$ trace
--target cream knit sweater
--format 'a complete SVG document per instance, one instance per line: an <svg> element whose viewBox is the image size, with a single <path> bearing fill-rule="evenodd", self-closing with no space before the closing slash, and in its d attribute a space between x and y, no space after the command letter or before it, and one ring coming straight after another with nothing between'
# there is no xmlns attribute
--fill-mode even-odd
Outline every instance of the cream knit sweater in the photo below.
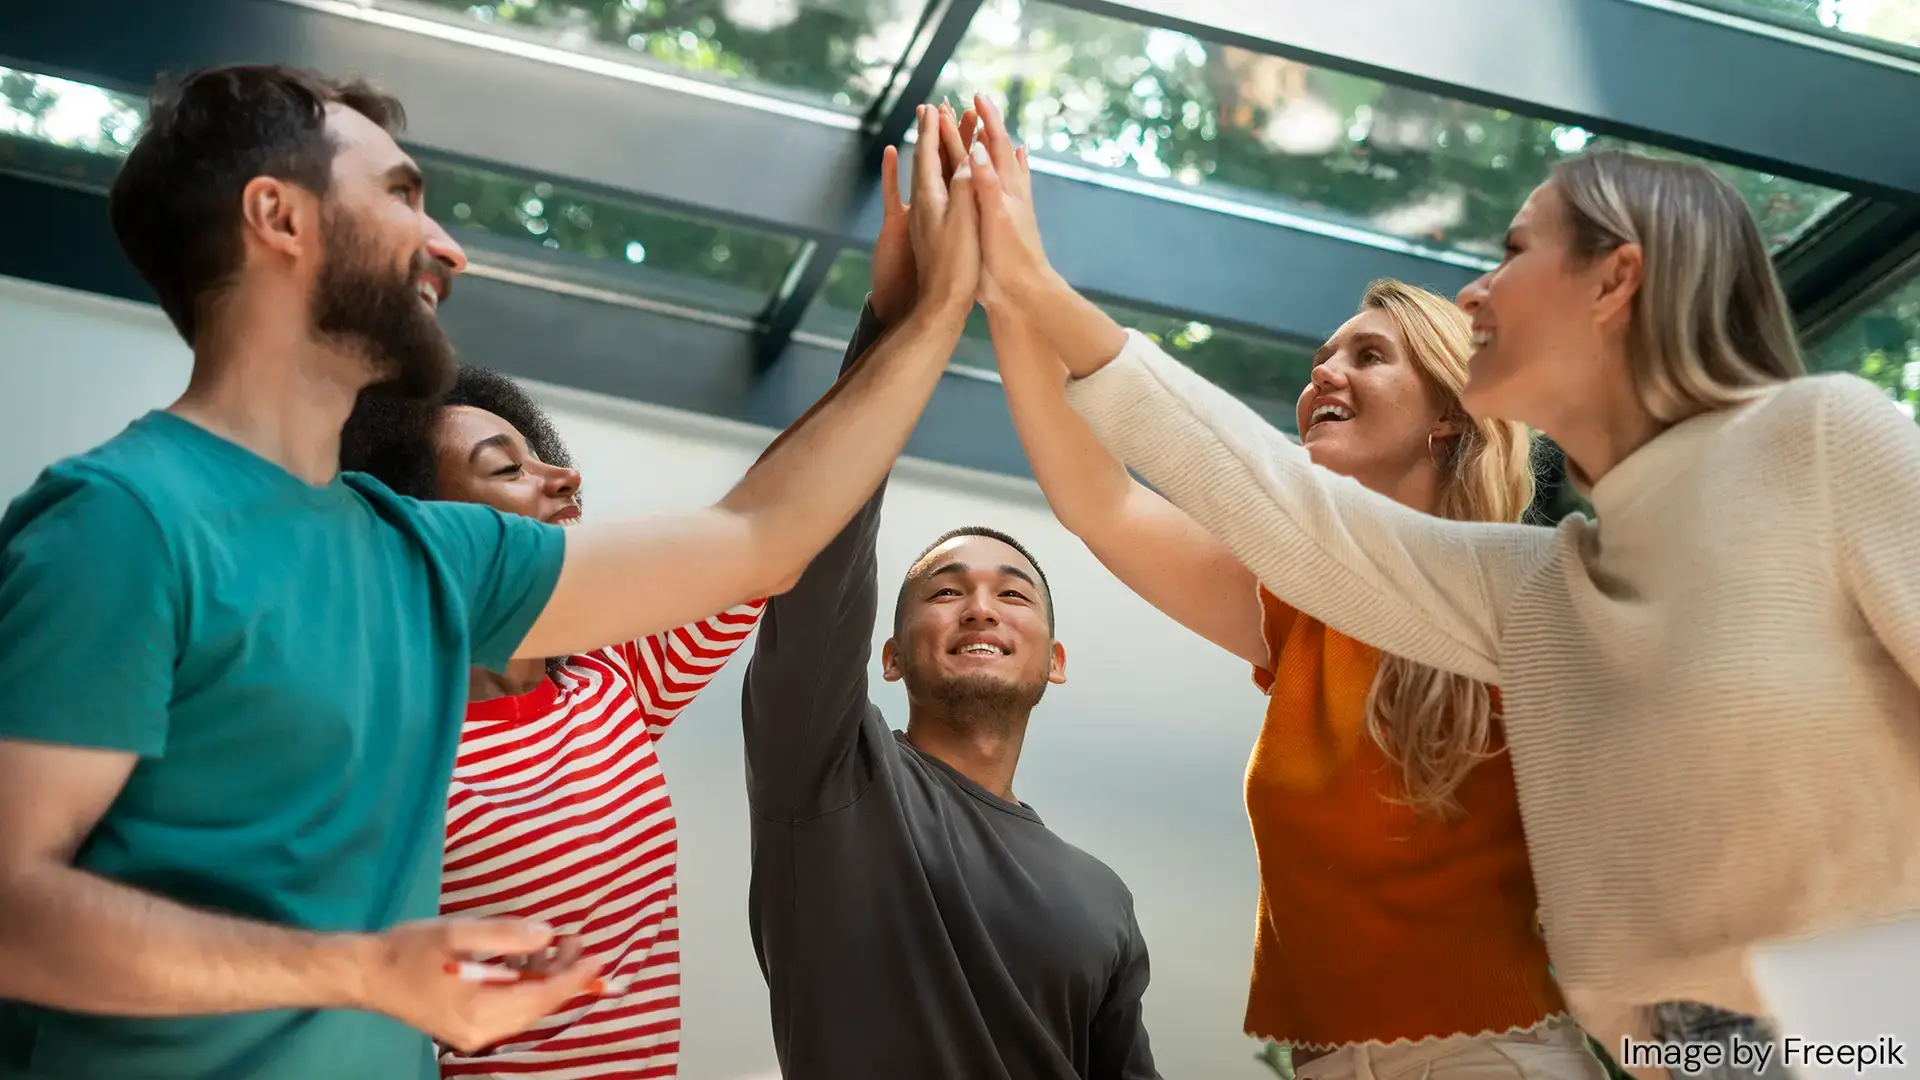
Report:
<svg viewBox="0 0 1920 1080"><path fill-rule="evenodd" d="M1450 522L1411 510L1310 463L1305 450L1133 331L1118 359L1068 388L1071 403L1124 463L1220 537L1276 596L1339 631L1393 653L1502 687L1508 740L1552 958L1576 1014L1591 1026L1615 1031L1636 1006L1680 998L1760 1012L1744 962L1748 947L1920 912L1920 430L1865 381L1844 375L1796 379L1739 408L1701 415L1667 430L1608 473L1589 493L1599 524L1577 515L1555 528Z"/></svg>

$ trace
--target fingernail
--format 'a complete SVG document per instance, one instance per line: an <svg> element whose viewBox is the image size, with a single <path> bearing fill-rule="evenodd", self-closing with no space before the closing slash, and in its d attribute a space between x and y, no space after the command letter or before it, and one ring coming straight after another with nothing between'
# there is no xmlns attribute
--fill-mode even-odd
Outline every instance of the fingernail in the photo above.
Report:
<svg viewBox="0 0 1920 1080"><path fill-rule="evenodd" d="M585 993L596 996L603 995L606 991L606 981L602 978L595 978L588 983L585 988Z"/></svg>
<svg viewBox="0 0 1920 1080"><path fill-rule="evenodd" d="M972 149L972 157L977 164L986 165L990 163L990 158L985 148L984 143L976 142Z"/></svg>
<svg viewBox="0 0 1920 1080"><path fill-rule="evenodd" d="M460 971L460 964L456 961L450 961L443 963L443 971L449 975L458 975Z"/></svg>

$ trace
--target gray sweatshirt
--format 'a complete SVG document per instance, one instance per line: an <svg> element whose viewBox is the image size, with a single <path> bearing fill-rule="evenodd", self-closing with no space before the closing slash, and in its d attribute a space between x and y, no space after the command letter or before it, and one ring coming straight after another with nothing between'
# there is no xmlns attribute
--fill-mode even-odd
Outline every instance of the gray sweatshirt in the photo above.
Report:
<svg viewBox="0 0 1920 1080"><path fill-rule="evenodd" d="M875 549L884 485L789 591L768 604L746 677L743 711L752 830L751 933L769 987L775 1048L785 1080L1158 1080L1141 1015L1149 962L1128 889L1109 867L1050 832L1032 807L995 796L891 731L867 690L879 595ZM849 348L847 366L877 338L880 329L867 311Z"/></svg>

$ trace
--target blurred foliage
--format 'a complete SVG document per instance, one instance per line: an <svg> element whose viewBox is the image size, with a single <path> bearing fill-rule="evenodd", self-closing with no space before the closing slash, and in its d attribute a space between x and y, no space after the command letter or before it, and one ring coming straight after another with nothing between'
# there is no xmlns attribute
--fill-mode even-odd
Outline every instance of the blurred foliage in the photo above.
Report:
<svg viewBox="0 0 1920 1080"><path fill-rule="evenodd" d="M1477 257L1493 257L1509 217L1556 162L1587 148L1620 144L1580 129L1460 102L1033 0L986 0L935 93L960 97L982 88L1006 100L1020 137L1041 153L1254 201ZM376 5L723 79L855 110L868 105L890 77L924 10L920 0L378 0ZM638 267L772 296L800 248L798 240L575 190L543 180L427 161L429 206L447 224L622 267ZM84 85L0 68L0 167L99 186L129 146L145 109L139 101ZM1131 306L1108 309L1289 430L1296 395L1306 380L1312 347ZM1810 367L1860 372L1912 409L1920 399L1920 286L1907 285L1809 351ZM1838 191L1728 166L1713 166L1743 193L1772 242L1782 245L1843 197ZM837 259L805 328L837 336L846 333L867 289L870 260L857 250ZM1841 0L1707 0L1811 24L1832 25ZM1920 0L1880 0L1855 23L1895 41L1903 19L1920 16ZM1553 516L1580 505L1549 463L1541 508ZM991 366L983 319L974 319L956 363Z"/></svg>
<svg viewBox="0 0 1920 1080"><path fill-rule="evenodd" d="M1854 318L1808 353L1808 367L1815 370L1853 371L1877 384L1910 415L1920 414L1920 277L1915 277Z"/></svg>
<svg viewBox="0 0 1920 1080"><path fill-rule="evenodd" d="M711 79L752 81L761 89L802 97L841 108L860 109L870 104L905 51L924 0L502 0L474 3L467 0L376 0L376 6L398 10L433 10L471 24L529 32L562 47L664 66Z"/></svg>
<svg viewBox="0 0 1920 1080"><path fill-rule="evenodd" d="M962 95L984 88L1012 101L1009 121L1036 151L1188 186L1231 189L1234 195L1429 245L1496 258L1510 218L1556 163L1587 149L1622 147L1680 157L1571 127L1235 48L1034 0L989 0L939 83L939 92ZM1845 196L1842 192L1716 163L1713 167L1739 189L1774 246L1779 247Z"/></svg>
<svg viewBox="0 0 1920 1080"><path fill-rule="evenodd" d="M594 197L551 184L427 160L422 162L429 212L459 236L463 227L589 258L643 266L723 284L753 289L768 297L778 287L801 244L790 237L696 219L620 201Z"/></svg>

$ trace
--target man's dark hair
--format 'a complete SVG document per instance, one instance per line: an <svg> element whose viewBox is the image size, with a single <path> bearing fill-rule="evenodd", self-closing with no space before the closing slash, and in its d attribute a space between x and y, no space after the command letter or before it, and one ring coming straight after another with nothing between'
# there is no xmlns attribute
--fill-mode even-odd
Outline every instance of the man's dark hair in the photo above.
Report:
<svg viewBox="0 0 1920 1080"><path fill-rule="evenodd" d="M336 81L305 71L279 66L238 66L200 70L171 85L163 79L150 96L148 122L110 189L110 220L124 254L152 289L182 338L193 345L199 324L239 270L241 258L241 195L247 183L262 175L289 181L323 197L328 191L337 148L325 128L327 106L337 103L360 113L389 132L398 134L406 122L401 104L363 81Z"/></svg>
<svg viewBox="0 0 1920 1080"><path fill-rule="evenodd" d="M375 391L362 391L342 433L340 463L342 470L368 473L399 494L430 501L439 497L435 432L442 406L472 406L495 414L518 430L541 462L570 468L571 462L565 446L546 414L520 385L511 378L484 368L463 366L458 370L453 388L442 398L424 401L395 398Z"/></svg>
<svg viewBox="0 0 1920 1080"><path fill-rule="evenodd" d="M1045 605L1049 635L1055 631L1055 611L1051 589L1043 569L1028 549L1010 535L987 526L964 526L945 533L926 546L916 558L902 582L897 596L893 624L893 635L898 638L903 625L907 596L910 587L924 576L922 565L930 554L946 543L961 537L982 537L998 541L1012 548L1031 564L1038 578Z"/></svg>

